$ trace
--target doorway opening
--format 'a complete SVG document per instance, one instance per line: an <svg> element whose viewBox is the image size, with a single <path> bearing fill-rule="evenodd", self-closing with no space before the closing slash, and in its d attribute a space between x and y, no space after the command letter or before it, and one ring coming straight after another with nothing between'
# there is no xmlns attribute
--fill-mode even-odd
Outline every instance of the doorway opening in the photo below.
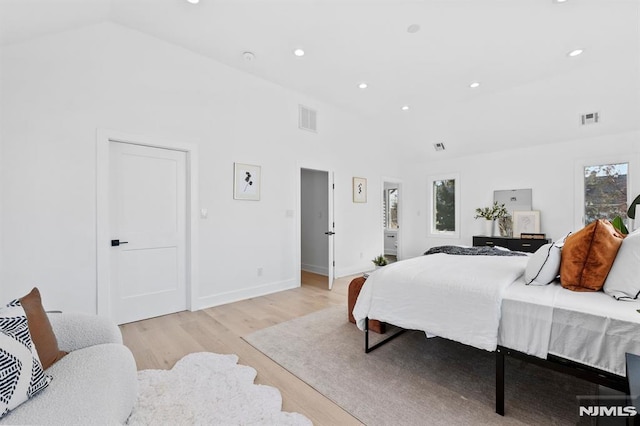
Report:
<svg viewBox="0 0 640 426"><path fill-rule="evenodd" d="M401 259L400 247L400 214L401 192L401 184L399 181L385 180L383 182L382 206L383 214L383 254L389 264Z"/></svg>
<svg viewBox="0 0 640 426"><path fill-rule="evenodd" d="M321 286L325 288L332 289L334 278L334 244L335 224L333 218L333 175L330 171L305 168L300 168L300 256L301 284Z"/></svg>

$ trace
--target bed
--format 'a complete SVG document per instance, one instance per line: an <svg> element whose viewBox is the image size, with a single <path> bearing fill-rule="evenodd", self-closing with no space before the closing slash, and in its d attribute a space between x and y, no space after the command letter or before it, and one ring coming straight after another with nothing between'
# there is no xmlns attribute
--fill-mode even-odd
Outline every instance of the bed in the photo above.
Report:
<svg viewBox="0 0 640 426"><path fill-rule="evenodd" d="M628 393L626 375L625 352L640 354L640 302L634 297L619 300L601 291L578 292L567 289L555 282L548 285L526 285L525 271L533 255L513 256L477 256L442 254L438 253L394 263L371 274L362 289L353 311L358 327L365 331L365 351L369 352L397 335L392 336L374 347L368 347L367 319L376 319L406 329L425 331L427 337L438 336L496 353L496 412L504 415L504 356L513 356L577 376L602 385ZM636 230L627 251L620 250L620 257L640 265L640 234ZM629 273L625 265L623 275L632 276L640 289L640 275L634 270ZM610 275L621 276L612 269Z"/></svg>

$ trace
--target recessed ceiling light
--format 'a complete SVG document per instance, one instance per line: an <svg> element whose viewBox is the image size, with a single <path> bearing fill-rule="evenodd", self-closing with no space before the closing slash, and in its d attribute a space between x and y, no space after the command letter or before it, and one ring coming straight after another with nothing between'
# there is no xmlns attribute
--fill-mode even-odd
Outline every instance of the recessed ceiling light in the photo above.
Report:
<svg viewBox="0 0 640 426"><path fill-rule="evenodd" d="M552 0L556 3L563 3L567 1L568 0Z"/></svg>
<svg viewBox="0 0 640 426"><path fill-rule="evenodd" d="M584 50L582 49L576 49L571 51L566 55L570 57L574 57L578 56L584 52Z"/></svg>
<svg viewBox="0 0 640 426"><path fill-rule="evenodd" d="M411 108L407 105L405 105L401 107L401 110L403 111L407 111Z"/></svg>
<svg viewBox="0 0 640 426"><path fill-rule="evenodd" d="M361 89L366 89L368 86L368 84L364 82L362 82L358 84L358 87Z"/></svg>
<svg viewBox="0 0 640 426"><path fill-rule="evenodd" d="M419 24L412 24L407 28L407 32L410 33L417 33L421 28Z"/></svg>
<svg viewBox="0 0 640 426"><path fill-rule="evenodd" d="M474 82L470 83L469 87L472 88L476 88L480 86L480 83L478 82Z"/></svg>
<svg viewBox="0 0 640 426"><path fill-rule="evenodd" d="M189 3L194 4L198 4L199 2L199 0L187 0Z"/></svg>
<svg viewBox="0 0 640 426"><path fill-rule="evenodd" d="M294 55L298 57L301 57L305 55L305 53L303 49L298 48L293 51Z"/></svg>

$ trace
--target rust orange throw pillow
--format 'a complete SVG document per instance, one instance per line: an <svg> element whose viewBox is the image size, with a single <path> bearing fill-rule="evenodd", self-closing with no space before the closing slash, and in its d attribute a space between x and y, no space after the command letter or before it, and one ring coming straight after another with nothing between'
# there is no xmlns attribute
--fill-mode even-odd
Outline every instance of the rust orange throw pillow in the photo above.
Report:
<svg viewBox="0 0 640 426"><path fill-rule="evenodd" d="M562 250L560 274L562 286L575 291L598 291L602 289L606 278L611 268L624 237L616 231L609 221L600 219L590 224L574 234L568 236Z"/></svg>
<svg viewBox="0 0 640 426"><path fill-rule="evenodd" d="M47 315L43 308L39 291L37 288L33 288L31 292L19 300L23 308L26 313L29 330L41 363L44 370L45 370L68 353L59 350L57 340Z"/></svg>

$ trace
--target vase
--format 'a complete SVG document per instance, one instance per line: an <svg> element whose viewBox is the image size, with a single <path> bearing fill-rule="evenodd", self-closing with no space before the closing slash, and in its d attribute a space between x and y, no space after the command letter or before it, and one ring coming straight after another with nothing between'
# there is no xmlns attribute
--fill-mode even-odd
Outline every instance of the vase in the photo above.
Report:
<svg viewBox="0 0 640 426"><path fill-rule="evenodd" d="M495 221L487 219L486 221L485 219L485 235L488 236L494 236Z"/></svg>
<svg viewBox="0 0 640 426"><path fill-rule="evenodd" d="M499 236L503 237L512 237L513 233L512 221L511 216L506 216L498 219Z"/></svg>

